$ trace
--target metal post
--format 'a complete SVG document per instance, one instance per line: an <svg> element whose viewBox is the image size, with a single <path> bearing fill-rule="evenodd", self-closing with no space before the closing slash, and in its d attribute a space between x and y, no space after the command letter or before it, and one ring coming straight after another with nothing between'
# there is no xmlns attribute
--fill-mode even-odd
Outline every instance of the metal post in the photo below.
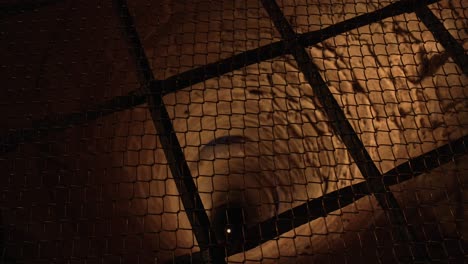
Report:
<svg viewBox="0 0 468 264"><path fill-rule="evenodd" d="M125 0L114 0L114 4L118 11L129 45L130 53L133 55L139 76L139 80L147 97L150 112L157 132L171 171L195 236L198 242L205 263L223 263L225 258L223 250L216 248L216 237L213 230L210 227L210 222L205 210L178 140L170 118L162 98L163 93L161 88L155 80L143 47L129 11Z"/></svg>
<svg viewBox="0 0 468 264"><path fill-rule="evenodd" d="M263 5L283 39L287 41L289 49L296 61L301 71L313 89L314 93L323 105L335 133L340 136L369 186L371 192L385 211L386 211L390 220L398 229L397 234L402 241L412 242L416 242L416 238L414 230L407 224L403 213L396 199L391 191L389 191L382 180L381 174L354 130L320 74L319 70L310 57L305 48L299 41L298 36L284 16L275 0L262 0ZM416 253L414 257L419 260L427 259L427 253L424 248L420 248L416 245Z"/></svg>

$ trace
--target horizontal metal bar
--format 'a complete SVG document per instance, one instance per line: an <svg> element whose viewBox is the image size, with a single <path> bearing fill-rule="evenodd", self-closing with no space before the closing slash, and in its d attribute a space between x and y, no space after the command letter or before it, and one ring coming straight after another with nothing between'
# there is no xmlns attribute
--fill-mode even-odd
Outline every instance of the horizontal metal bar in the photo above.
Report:
<svg viewBox="0 0 468 264"><path fill-rule="evenodd" d="M373 194L366 181L346 187L311 200L303 204L256 225L244 232L249 236L245 239L262 237L262 241L255 241L251 239L243 250L248 250L277 237L295 228L321 217L326 217L329 213L333 212L350 204L365 196ZM384 174L382 178L385 185L390 186L395 185L413 179L438 167L453 161L462 156L468 154L468 135L422 155L411 159Z"/></svg>
<svg viewBox="0 0 468 264"><path fill-rule="evenodd" d="M60 131L90 122L117 112L138 106L146 102L146 97L137 90L125 96L118 96L111 99L90 109L80 112L72 113L64 115L60 115L33 122L32 128L18 129L13 131L1 137L0 144L0 154L4 154L10 152L15 151L19 144L32 141L44 137L48 134L55 131Z"/></svg>
<svg viewBox="0 0 468 264"><path fill-rule="evenodd" d="M279 41L255 49L246 51L242 53L226 59L187 71L162 81L158 81L157 86L163 87L164 94L171 93L195 84L247 66L290 53L286 46L285 41ZM418 5L428 5L441 0L421 0L416 6L415 1L401 1L394 3L375 11L348 19L320 30L313 31L296 35L300 43L305 46L309 46L317 44L327 39L357 28L377 22L389 17L400 15L406 13L414 12Z"/></svg>
<svg viewBox="0 0 468 264"><path fill-rule="evenodd" d="M167 94L175 92L179 90L215 77L218 77L222 75L247 66L287 54L287 50L283 41L279 41L263 46L258 48L246 51L226 59L221 60L217 62L208 64L182 73L161 81L155 81L157 87L161 87L164 94Z"/></svg>
<svg viewBox="0 0 468 264"><path fill-rule="evenodd" d="M463 136L463 137L444 145L431 151L403 163L383 174L383 181L385 185L389 186L397 184L411 179L424 173L426 173L447 163L452 161L461 156L468 154L468 136Z"/></svg>
<svg viewBox="0 0 468 264"><path fill-rule="evenodd" d="M50 132L64 130L76 126L85 124L90 121L121 111L129 109L145 103L148 95L163 93L163 95L168 94L206 80L252 64L265 60L284 55L286 49L282 40L274 43L241 53L232 57L191 70L182 73L162 81L158 80L154 80L149 84L144 84L152 91L146 90L142 87L124 96L117 96L103 103L86 110L79 112L55 116L40 120L34 121L32 128L16 129L3 136L0 137L0 154L11 152L15 150L19 144L27 142L43 137Z"/></svg>
<svg viewBox="0 0 468 264"><path fill-rule="evenodd" d="M327 39L338 35L358 28L364 26L381 21L384 19L406 13L411 13L415 11L418 6L422 6L432 4L441 0L421 0L417 1L403 0L389 5L375 11L354 17L327 27L323 29L300 34L298 38L300 43L305 46L310 46L321 42Z"/></svg>

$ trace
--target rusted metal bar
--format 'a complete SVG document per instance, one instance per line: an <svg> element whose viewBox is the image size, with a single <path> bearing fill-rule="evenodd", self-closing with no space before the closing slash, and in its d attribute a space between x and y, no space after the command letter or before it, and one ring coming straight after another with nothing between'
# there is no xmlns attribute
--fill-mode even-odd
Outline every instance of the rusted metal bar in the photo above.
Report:
<svg viewBox="0 0 468 264"><path fill-rule="evenodd" d="M133 55L139 75L140 82L143 87L143 91L147 96L147 100L152 118L167 160L189 220L201 251L204 263L224 263L224 251L217 248L216 245L217 240L213 230L210 227L210 222L203 205L196 186L184 156L182 149L178 140L170 118L162 98L163 94L161 90L151 86L155 83L153 74L143 47L129 11L127 4L125 0L114 0L113 2L118 11L129 46L130 52Z"/></svg>

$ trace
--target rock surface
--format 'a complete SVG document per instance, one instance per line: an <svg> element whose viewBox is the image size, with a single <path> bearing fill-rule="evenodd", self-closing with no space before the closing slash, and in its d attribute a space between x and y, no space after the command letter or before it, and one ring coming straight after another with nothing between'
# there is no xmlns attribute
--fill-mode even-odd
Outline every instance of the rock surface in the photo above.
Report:
<svg viewBox="0 0 468 264"><path fill-rule="evenodd" d="M76 261L117 262L164 263L179 255L199 251L146 104L92 121L83 126L49 134L43 142L22 145L17 151L0 160L8 175L1 202L8 235L6 252L14 258L39 262L52 259L58 263ZM201 197L210 217L219 205L237 203L245 207L246 221L254 224L325 194L364 180L341 140L331 128L324 109L290 54L244 67L166 95L164 100ZM468 134L468 78L414 13L407 13L343 33L306 49L379 170L384 173L400 164ZM10 129L30 126L32 121L51 114L72 112L138 88L135 70L110 3L81 5L71 2L39 10L31 16L21 15L9 19L1 32L12 40L4 45L13 52L1 56L14 65L6 74L9 101L1 104L10 111ZM281 39L259 1L164 1L131 1L130 8L155 77L161 80ZM410 255L407 248L396 241L385 213L373 196L367 196L352 204L284 234L253 249L228 257L231 263L377 262L394 263L396 259ZM420 240L435 241L430 246L433 259L462 258L465 241L468 229L463 222L468 211L462 207L468 200L466 192L467 156L391 188ZM277 2L297 33L318 30L353 17L376 10L396 1L349 1L283 0ZM468 50L467 7L465 2L444 0L429 7L464 48ZM63 22L58 23L44 14L59 14ZM28 21L30 29L19 21Z"/></svg>

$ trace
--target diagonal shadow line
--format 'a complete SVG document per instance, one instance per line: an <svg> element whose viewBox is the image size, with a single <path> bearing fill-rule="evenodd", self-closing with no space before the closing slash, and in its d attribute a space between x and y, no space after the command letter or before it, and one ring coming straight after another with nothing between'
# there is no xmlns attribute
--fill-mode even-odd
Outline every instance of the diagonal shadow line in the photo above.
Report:
<svg viewBox="0 0 468 264"><path fill-rule="evenodd" d="M60 131L74 126L81 125L107 115L141 105L146 102L146 95L142 88L140 88L124 96L120 96L84 111L65 115L56 116L51 118L35 121L33 126L30 128L14 130L0 138L0 154L14 151L19 144L33 140L45 135L50 131ZM267 45L235 55L231 57L190 70L164 80L154 80L150 86L153 87L151 93L158 93L162 90L163 95L165 95L218 76L262 61L288 54L285 41L278 41ZM353 29L373 23L389 17L399 15L405 13L414 12L415 6L414 1L399 1L399 2L391 4L381 9L346 20L320 30L305 33L298 35L299 42L304 45L309 46L314 45L327 39ZM427 0L419 2L425 5L440 1L441 0Z"/></svg>

